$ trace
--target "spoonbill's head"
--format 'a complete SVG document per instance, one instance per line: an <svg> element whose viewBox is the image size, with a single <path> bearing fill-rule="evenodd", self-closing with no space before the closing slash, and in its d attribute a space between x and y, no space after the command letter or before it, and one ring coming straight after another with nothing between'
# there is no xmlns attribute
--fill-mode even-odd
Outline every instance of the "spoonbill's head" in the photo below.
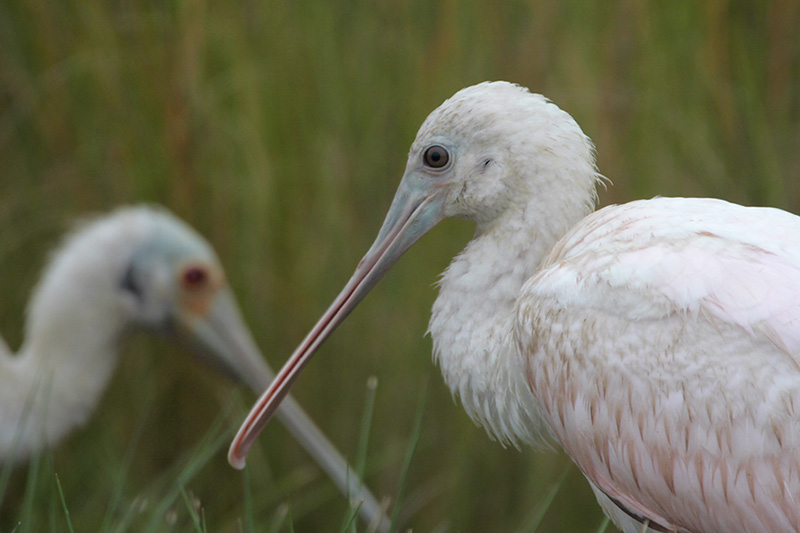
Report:
<svg viewBox="0 0 800 533"><path fill-rule="evenodd" d="M137 206L121 208L109 215L84 224L68 239L56 254L31 303L29 327L43 329L40 335L30 331L29 338L48 339L64 322L63 316L96 313L103 318L92 321L118 331L138 327L176 338L216 367L253 387L263 382L266 366L242 318L220 262L209 243L185 223L163 209ZM76 301L84 303L79 308L65 309Z"/></svg>
<svg viewBox="0 0 800 533"><path fill-rule="evenodd" d="M235 378L248 382L263 366L263 360L242 318L232 291L228 285L223 267L209 243L187 225L162 211L154 219L148 232L142 234L140 241L133 243L130 256L119 280L118 291L127 304L133 324L176 338L213 365Z"/></svg>
<svg viewBox="0 0 800 533"><path fill-rule="evenodd" d="M360 301L396 260L424 234L446 217L460 217L475 220L478 232L490 231L496 222L535 206L550 210L569 207L570 202L580 203L582 212L594 199L594 179L586 180L587 174L594 177L593 146L572 118L542 96L507 82L486 82L459 91L430 114L422 125L410 149L405 172L379 234L343 290L282 369L251 411L229 449L229 461L237 468L243 467L245 454L257 435L274 412L295 378L317 348ZM558 169L559 184L552 187L550 169Z"/></svg>

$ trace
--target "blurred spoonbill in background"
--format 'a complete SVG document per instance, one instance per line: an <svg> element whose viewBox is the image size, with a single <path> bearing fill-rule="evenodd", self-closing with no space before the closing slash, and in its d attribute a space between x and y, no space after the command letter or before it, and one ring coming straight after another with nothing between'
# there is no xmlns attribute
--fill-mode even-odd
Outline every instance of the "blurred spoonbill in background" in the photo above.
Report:
<svg viewBox="0 0 800 533"><path fill-rule="evenodd" d="M244 322L221 265L211 246L197 232L162 208L139 206L122 208L78 228L55 253L30 302L24 342L14 357L4 343L0 343L0 462L24 460L43 448L56 445L68 432L87 421L109 381L117 362L119 338L133 325L179 339L221 371L261 393L273 379L273 373L267 365ZM389 525L379 504L343 458L294 400L289 399L277 413L284 425L342 491L352 499L363 519L382 531Z"/></svg>
<svg viewBox="0 0 800 533"><path fill-rule="evenodd" d="M476 222L475 237L443 273L430 324L434 353L447 384L460 398L469 415L502 443L538 445L551 439L559 443L585 475L605 513L625 532L771 532L800 530L800 218L778 209L745 207L713 199L657 198L594 210L598 180L592 143L570 116L543 97L509 82L487 82L459 91L426 118L411 148L405 173L380 233L345 287L256 404L231 445L229 462L242 469L246 452L312 354L405 250L445 217L462 217Z"/></svg>

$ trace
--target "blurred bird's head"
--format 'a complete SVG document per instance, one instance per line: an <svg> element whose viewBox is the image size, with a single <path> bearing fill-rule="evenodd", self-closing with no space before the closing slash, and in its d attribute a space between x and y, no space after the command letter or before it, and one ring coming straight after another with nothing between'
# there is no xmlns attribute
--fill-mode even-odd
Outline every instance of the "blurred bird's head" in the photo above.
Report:
<svg viewBox="0 0 800 533"><path fill-rule="evenodd" d="M139 327L175 338L218 368L258 390L264 386L265 363L242 318L220 262L210 244L190 227L164 209L138 206L121 208L106 216L81 225L57 252L31 303L29 327L66 327L70 324L95 324L120 333L131 327ZM43 337L30 330L29 338ZM47 315L51 320L36 320Z"/></svg>

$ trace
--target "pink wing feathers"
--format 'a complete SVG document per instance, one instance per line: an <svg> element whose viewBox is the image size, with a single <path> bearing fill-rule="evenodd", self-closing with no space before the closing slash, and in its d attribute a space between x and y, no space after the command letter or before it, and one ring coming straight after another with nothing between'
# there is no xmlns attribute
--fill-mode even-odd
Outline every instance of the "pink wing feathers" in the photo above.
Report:
<svg viewBox="0 0 800 533"><path fill-rule="evenodd" d="M621 300L618 312L631 312L633 320L644 316L704 310L723 321L738 325L749 332L766 335L800 365L800 218L778 209L744 207L719 200L705 199L655 198L606 208L591 215L559 241L532 282L538 284L572 284L586 288L593 283L605 283ZM583 290L573 296L593 300L601 308L609 303L602 291Z"/></svg>
<svg viewBox="0 0 800 533"><path fill-rule="evenodd" d="M800 218L782 211L764 208L747 208L717 200L661 198L605 208L586 218L557 243L538 273L524 285L518 302L515 335L519 351L528 358L528 384L560 442L591 481L633 520L650 519L667 530L686 531L742 530L785 531L800 530Z"/></svg>

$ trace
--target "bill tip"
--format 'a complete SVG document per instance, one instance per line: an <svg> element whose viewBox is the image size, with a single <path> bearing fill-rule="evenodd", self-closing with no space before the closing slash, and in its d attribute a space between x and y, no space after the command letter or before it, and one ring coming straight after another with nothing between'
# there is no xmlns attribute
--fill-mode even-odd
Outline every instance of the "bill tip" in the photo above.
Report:
<svg viewBox="0 0 800 533"><path fill-rule="evenodd" d="M246 456L238 454L234 447L232 446L228 454L228 461L230 465L234 468L238 470L242 470L246 465Z"/></svg>

